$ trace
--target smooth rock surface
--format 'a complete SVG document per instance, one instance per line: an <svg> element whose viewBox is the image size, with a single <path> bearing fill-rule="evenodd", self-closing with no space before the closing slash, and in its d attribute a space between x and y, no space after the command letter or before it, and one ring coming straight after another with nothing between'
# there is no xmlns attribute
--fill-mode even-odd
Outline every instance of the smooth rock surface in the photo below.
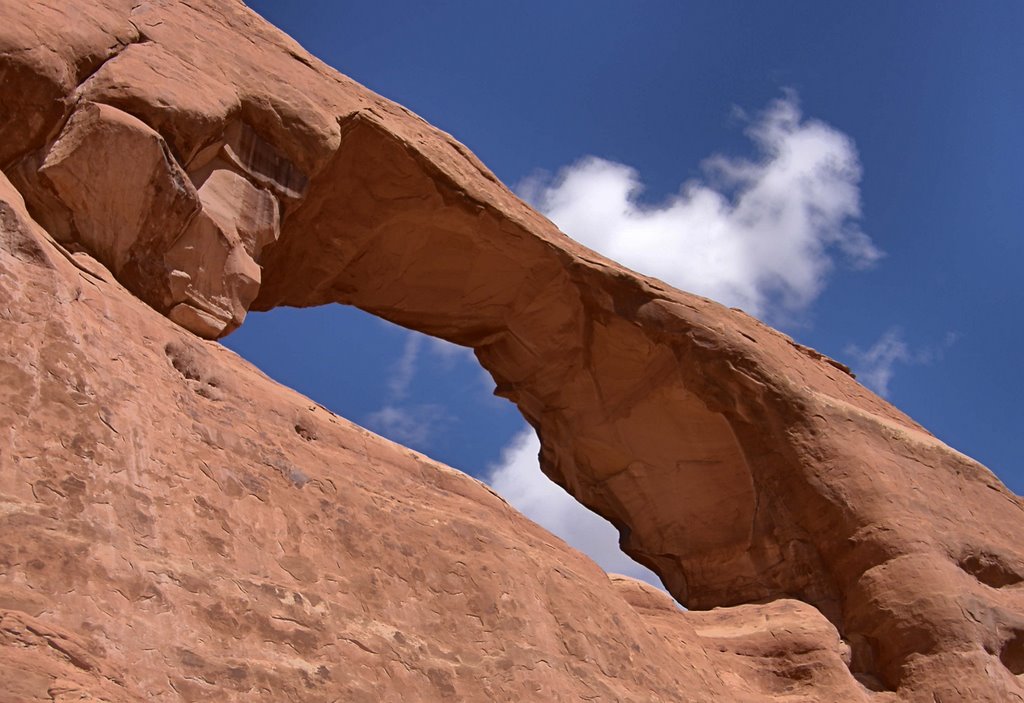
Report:
<svg viewBox="0 0 1024 703"><path fill-rule="evenodd" d="M845 368L749 317L627 270L571 241L515 197L457 141L328 68L235 0L119 2L0 4L0 194L1 427L10 441L0 451L0 495L6 540L0 575L3 644L25 700L51 700L69 674L87 695L170 700L810 700L1024 701L1024 503L979 464L949 448L854 380ZM620 528L627 552L659 573L688 614L640 584L612 577L516 513L477 482L363 431L273 383L218 345L194 337L218 338L242 322L247 309L350 303L398 323L468 346L540 434L544 472ZM89 662L52 644L78 641Z"/></svg>

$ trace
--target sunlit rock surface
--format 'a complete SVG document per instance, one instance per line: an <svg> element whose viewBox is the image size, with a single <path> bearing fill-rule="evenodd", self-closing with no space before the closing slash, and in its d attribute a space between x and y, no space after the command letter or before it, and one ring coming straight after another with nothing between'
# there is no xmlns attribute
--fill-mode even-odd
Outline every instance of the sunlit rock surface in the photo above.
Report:
<svg viewBox="0 0 1024 703"><path fill-rule="evenodd" d="M44 1L0 4L0 169L0 495L0 693L13 700L199 700L1024 701L1024 505L986 469L950 448L855 381L845 368L738 312L635 274L570 241L516 198L458 142L322 64L238 2ZM468 346L540 434L544 472L620 528L627 552L657 572L688 613L645 584L602 573L593 563L515 512L479 482L366 432L273 382L213 341L241 324L248 309L351 303L395 322Z"/></svg>

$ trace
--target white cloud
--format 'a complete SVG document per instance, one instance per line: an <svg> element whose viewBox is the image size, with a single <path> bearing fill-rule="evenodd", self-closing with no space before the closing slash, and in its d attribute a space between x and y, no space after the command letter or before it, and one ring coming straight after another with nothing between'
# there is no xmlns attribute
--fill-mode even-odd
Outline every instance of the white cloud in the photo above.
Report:
<svg viewBox="0 0 1024 703"><path fill-rule="evenodd" d="M888 396L896 364L901 363L910 363L913 359L899 329L890 329L869 348L865 350L853 345L847 348L847 352L855 361L852 368L861 382L883 397Z"/></svg>
<svg viewBox="0 0 1024 703"><path fill-rule="evenodd" d="M467 362L474 367L479 368L472 348L458 345L436 337L427 337L428 348L432 356L445 370L449 370L455 365Z"/></svg>
<svg viewBox="0 0 1024 703"><path fill-rule="evenodd" d="M872 346L865 350L853 344L846 348L846 353L852 359L851 368L856 374L859 381L883 397L889 397L890 387L897 365L929 364L940 359L945 350L957 340L956 333L948 333L942 344L938 346L916 350L912 350L904 340L902 330L896 327L888 329Z"/></svg>
<svg viewBox="0 0 1024 703"><path fill-rule="evenodd" d="M408 332L406 337L402 355L393 367L393 374L389 380L388 385L391 400L400 400L408 395L409 388L416 374L418 358L424 335L412 332Z"/></svg>
<svg viewBox="0 0 1024 703"><path fill-rule="evenodd" d="M443 407L433 404L414 404L402 405L388 404L366 416L366 426L382 435L400 443L423 450L429 439L440 427L448 422L449 416Z"/></svg>
<svg viewBox="0 0 1024 703"><path fill-rule="evenodd" d="M630 559L618 548L618 532L611 524L587 509L541 472L538 460L540 444L534 431L528 427L516 435L504 451L500 464L494 468L488 478L488 483L512 505L525 515L589 556L606 571L628 575L645 581L661 588L660 579L652 572Z"/></svg>
<svg viewBox="0 0 1024 703"><path fill-rule="evenodd" d="M590 156L563 170L550 182L535 177L520 185L520 193L568 234L593 249L640 272L757 315L780 319L806 308L823 290L836 250L855 268L871 265L883 255L857 225L861 213L859 186L861 171L855 146L849 137L819 120L802 118L795 92L787 92L784 97L771 103L746 129L758 156L750 160L714 155L703 162L704 179L683 183L679 193L659 205L644 205L638 199L643 190L640 174L629 166Z"/></svg>
<svg viewBox="0 0 1024 703"><path fill-rule="evenodd" d="M452 363L457 357L455 351L461 348L413 331L406 331L401 355L392 366L392 373L387 382L387 392L384 405L366 416L364 422L367 427L395 441L424 450L433 434L447 423L450 417L443 407L433 404L420 404L407 402L412 385L418 372L421 354L425 340L428 349L445 363Z"/></svg>

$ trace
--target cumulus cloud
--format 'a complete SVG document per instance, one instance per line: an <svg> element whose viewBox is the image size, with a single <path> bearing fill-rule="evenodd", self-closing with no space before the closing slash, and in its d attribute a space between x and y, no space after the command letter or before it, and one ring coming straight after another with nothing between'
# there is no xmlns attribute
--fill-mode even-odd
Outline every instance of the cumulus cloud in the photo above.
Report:
<svg viewBox="0 0 1024 703"><path fill-rule="evenodd" d="M889 396L891 383L898 365L930 364L940 359L945 350L955 342L957 337L954 333L948 333L941 345L913 350L908 345L900 328L896 327L889 329L872 345L866 349L851 344L846 350L846 354L852 359L851 367L861 382L884 398Z"/></svg>
<svg viewBox="0 0 1024 703"><path fill-rule="evenodd" d="M673 285L768 318L781 319L805 308L821 293L837 254L854 267L868 267L883 255L859 227L861 170L855 145L848 136L821 121L802 117L796 93L790 91L763 110L745 129L757 156L747 159L713 155L702 163L704 178L683 183L678 193L660 204L648 205L639 200L644 188L640 174L631 167L591 155L560 171L554 179L531 178L519 186L520 193L570 236L589 247L644 274L653 275Z"/></svg>
<svg viewBox="0 0 1024 703"><path fill-rule="evenodd" d="M539 467L538 456L541 444L532 428L526 428L513 438L504 451L501 462L490 474L488 481L493 488L521 512L593 559L606 571L628 575L648 582L660 588L662 584L655 574L630 559L618 548L618 531L608 522L586 509L560 487L543 475Z"/></svg>

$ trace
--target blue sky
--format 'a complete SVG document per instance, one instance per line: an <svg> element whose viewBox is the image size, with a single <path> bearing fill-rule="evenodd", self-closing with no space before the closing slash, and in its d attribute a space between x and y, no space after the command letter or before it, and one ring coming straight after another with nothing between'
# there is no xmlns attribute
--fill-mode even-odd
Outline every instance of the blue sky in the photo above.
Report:
<svg viewBox="0 0 1024 703"><path fill-rule="evenodd" d="M875 2L857 3L611 2L600 0L506 3L453 2L287 3L253 0L250 5L329 64L459 138L499 176L579 240L677 285L744 305L803 342L860 369L861 377L945 441L989 466L1017 493L1024 492L1022 329L1024 236L1024 41L1024 2ZM527 472L534 447L513 407L488 395L492 387L471 356L338 306L255 314L224 342L273 376L337 412L515 494L514 504L608 565L606 547L589 544L590 527L572 527L583 518L538 496L536 482L509 478ZM622 205L611 218L593 215L610 200Z"/></svg>

